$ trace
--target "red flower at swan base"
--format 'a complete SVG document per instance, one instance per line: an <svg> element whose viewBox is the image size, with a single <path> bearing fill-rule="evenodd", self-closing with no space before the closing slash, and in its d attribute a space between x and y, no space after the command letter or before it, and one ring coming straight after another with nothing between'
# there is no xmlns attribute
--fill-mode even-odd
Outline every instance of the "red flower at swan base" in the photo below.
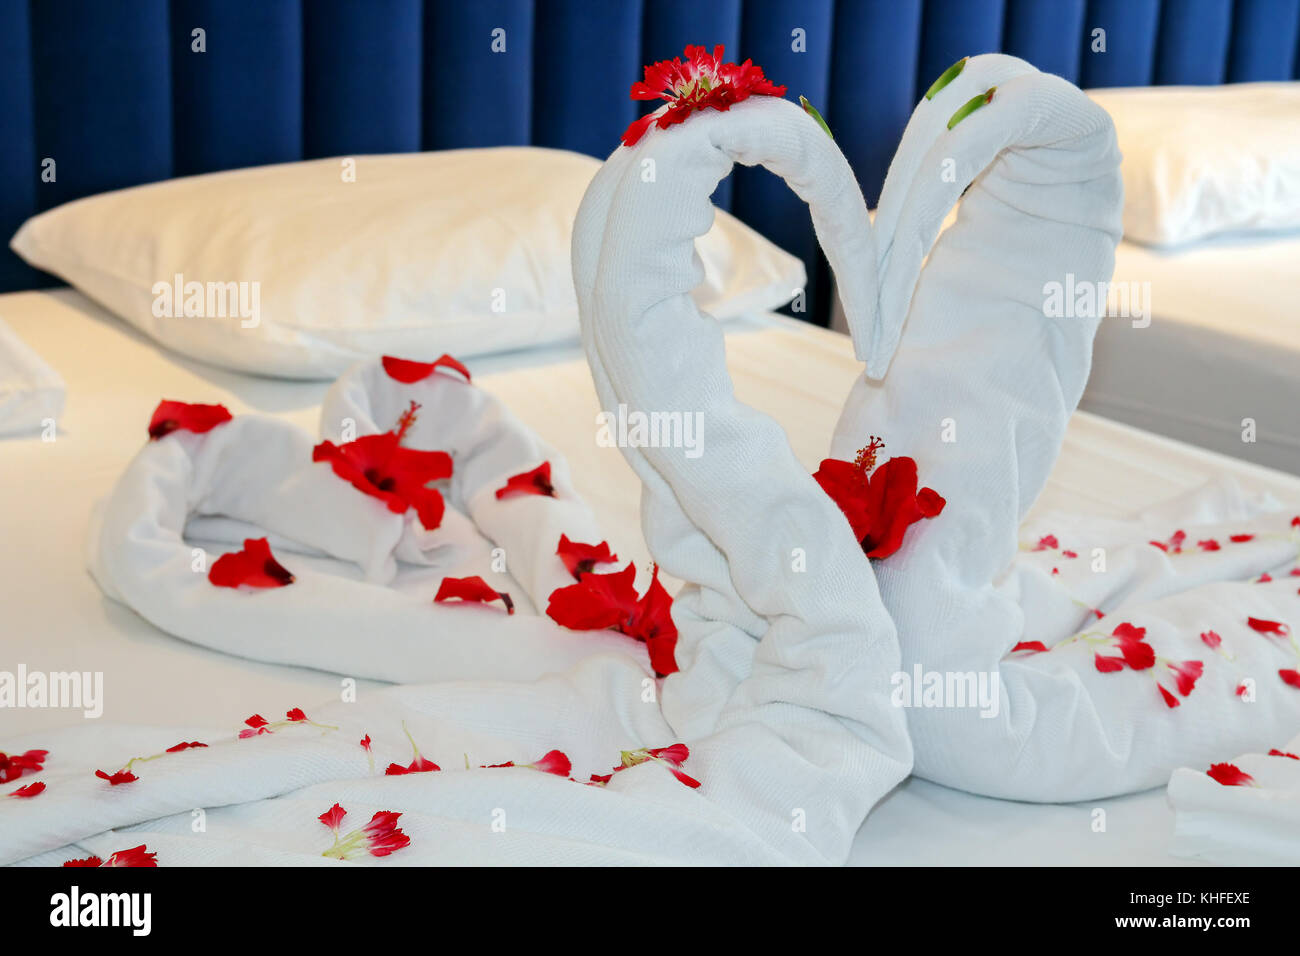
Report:
<svg viewBox="0 0 1300 956"><path fill-rule="evenodd" d="M899 550L908 527L923 518L931 518L942 512L947 502L931 488L918 489L917 464L911 457L895 457L876 468L876 456L885 443L873 436L869 445L861 450L854 462L826 458L813 476L846 516L865 553L871 558L885 558Z"/></svg>
<svg viewBox="0 0 1300 956"><path fill-rule="evenodd" d="M197 433L204 433L219 425L232 419L232 414L221 404L195 404L169 400L162 400L156 408L151 418L148 430L150 440L155 441L177 430L185 430Z"/></svg>
<svg viewBox="0 0 1300 956"><path fill-rule="evenodd" d="M658 579L658 565L654 569L652 580L645 594L638 599L635 586L636 569L633 562L622 571L604 574L588 572L582 575L578 583L557 589L551 593L546 613L556 623L574 630L594 630L611 628L646 643L652 667L658 675L668 675L678 670L674 655L678 634L671 616L672 599Z"/></svg>
<svg viewBox="0 0 1300 956"><path fill-rule="evenodd" d="M281 565L273 556L267 538L245 539L243 550L224 554L212 565L208 575L209 581L215 586L233 588L244 586L255 588L274 588L286 586L294 582L294 575Z"/></svg>
<svg viewBox="0 0 1300 956"><path fill-rule="evenodd" d="M454 599L462 601L486 603L497 600L501 600L510 616L515 613L513 600L508 593L495 591L481 576L470 576L461 578L451 577L444 578L434 599L435 602L443 602Z"/></svg>
<svg viewBox="0 0 1300 956"><path fill-rule="evenodd" d="M453 465L450 455L441 451L421 451L403 447L401 441L414 420L419 404L413 401L400 420L397 429L380 434L364 436L338 446L327 439L313 448L312 461L327 461L335 473L360 491L385 503L390 511L400 515L413 506L425 530L436 530L441 524L446 506L438 489L426 487L430 482L452 477Z"/></svg>
<svg viewBox="0 0 1300 956"><path fill-rule="evenodd" d="M717 45L711 55L703 46L685 46L685 62L680 58L657 62L644 68L644 80L632 84L630 95L635 100L666 100L668 105L633 122L622 135L623 146L634 146L653 123L661 129L683 122L692 112L711 108L722 112L753 95L784 96L788 87L773 85L765 76L763 70L747 60L740 64L722 61L724 45Z"/></svg>

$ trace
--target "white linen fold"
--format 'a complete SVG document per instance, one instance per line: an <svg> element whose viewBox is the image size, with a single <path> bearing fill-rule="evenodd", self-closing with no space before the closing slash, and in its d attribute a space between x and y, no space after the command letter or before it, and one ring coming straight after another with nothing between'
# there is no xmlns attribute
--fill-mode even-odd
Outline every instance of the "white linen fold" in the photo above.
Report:
<svg viewBox="0 0 1300 956"><path fill-rule="evenodd" d="M66 388L62 378L4 322L0 319L0 437L33 433L58 420L64 408Z"/></svg>

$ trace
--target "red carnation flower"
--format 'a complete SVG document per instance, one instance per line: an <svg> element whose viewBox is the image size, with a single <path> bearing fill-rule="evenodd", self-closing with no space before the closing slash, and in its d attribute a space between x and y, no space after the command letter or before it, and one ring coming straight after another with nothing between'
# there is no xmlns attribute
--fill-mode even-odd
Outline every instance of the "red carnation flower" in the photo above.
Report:
<svg viewBox="0 0 1300 956"><path fill-rule="evenodd" d="M685 62L680 58L657 62L644 68L644 80L632 84L630 95L633 100L666 100L667 105L633 122L621 137L623 145L631 147L641 139L652 123L662 129L682 122L693 112L710 108L723 111L753 95L783 96L787 88L769 82L760 67L747 60L740 64L722 61L724 45L717 45L711 55L703 46L685 46Z"/></svg>
<svg viewBox="0 0 1300 956"><path fill-rule="evenodd" d="M652 666L657 674L664 675L678 671L674 656L677 631L671 616L672 599L658 579L658 566L654 570L651 583L645 594L638 599L635 587L635 563L631 563L622 571L605 574L583 573L578 583L557 589L551 593L546 614L560 625L577 630L612 628L646 643Z"/></svg>
<svg viewBox="0 0 1300 956"><path fill-rule="evenodd" d="M384 355L381 360L385 372L393 379L405 384L411 384L427 378L440 368L449 368L461 374L467 382L471 381L471 375L466 366L452 356L445 354L436 360L428 363L408 360Z"/></svg>
<svg viewBox="0 0 1300 956"><path fill-rule="evenodd" d="M480 575L460 578L445 576L433 601L440 602L455 599L464 601L488 603L499 599L503 602L508 614L515 613L513 601L508 593L495 591Z"/></svg>
<svg viewBox="0 0 1300 956"><path fill-rule="evenodd" d="M334 833L334 844L321 855L345 860L367 853L379 857L386 856L409 845L410 839L396 825L401 813L386 811L376 812L365 826L340 837L339 831L342 821L346 815L346 810L336 803L318 818Z"/></svg>
<svg viewBox="0 0 1300 956"><path fill-rule="evenodd" d="M1097 653L1095 657L1095 664L1098 670L1104 672L1112 672L1120 670L1125 666L1135 670L1144 670L1153 666L1155 662L1154 648L1145 643L1145 628L1140 628L1126 622L1118 625L1112 633L1114 645L1120 652L1121 657L1107 657Z"/></svg>
<svg viewBox="0 0 1300 956"><path fill-rule="evenodd" d="M24 753L8 756L0 751L0 783L5 783L18 778L27 772L40 772L43 768L43 764L48 755L48 750L29 750Z"/></svg>
<svg viewBox="0 0 1300 956"><path fill-rule="evenodd" d="M584 574L591 572L596 564L612 563L617 561L617 555L612 553L607 541L601 541L598 545L594 545L571 541L566 535L562 534L558 544L556 553L575 580L580 580Z"/></svg>
<svg viewBox="0 0 1300 956"><path fill-rule="evenodd" d="M445 510L443 498L439 490L427 487L429 482L452 477L453 465L450 455L441 451L419 451L401 446L401 442L414 420L420 404L414 402L402 417L396 430L362 437L337 447L327 439L313 448L313 461L327 461L337 475L365 494L383 501L392 513L402 514L413 506L425 530L434 530L440 526Z"/></svg>
<svg viewBox="0 0 1300 956"><path fill-rule="evenodd" d="M234 588L245 586L253 588L273 588L287 586L295 581L294 575L280 564L273 556L267 538L245 539L243 550L222 555L212 566L208 575L209 580L214 586Z"/></svg>
<svg viewBox="0 0 1300 956"><path fill-rule="evenodd" d="M530 471L510 477L504 486L496 490L495 494L497 499L518 494L541 495L555 497L554 487L551 480L551 464L547 460Z"/></svg>
<svg viewBox="0 0 1300 956"><path fill-rule="evenodd" d="M29 798L34 797L42 793L46 788L46 783L37 781L27 785L21 786L9 794L10 797L23 798Z"/></svg>
<svg viewBox="0 0 1300 956"><path fill-rule="evenodd" d="M157 440L177 430L185 430L197 433L204 433L221 424L232 419L232 414L221 404L195 404L168 400L164 400L159 403L150 420L148 431L151 440Z"/></svg>
<svg viewBox="0 0 1300 956"><path fill-rule="evenodd" d="M680 782L693 789L701 787L701 783L683 771L681 766L689 756L689 748L684 744L679 743L663 748L652 748L621 752L622 762L621 766L615 768L615 772L650 761L661 763L667 767Z"/></svg>
<svg viewBox="0 0 1300 956"><path fill-rule="evenodd" d="M876 454L885 445L873 436L870 444L861 450L853 463L832 459L823 460L817 472L813 476L846 516L865 553L871 558L886 558L898 550L909 527L920 519L934 517L943 510L947 502L931 488L918 489L917 464L911 457L895 457L876 468Z"/></svg>
<svg viewBox="0 0 1300 956"><path fill-rule="evenodd" d="M116 786L128 783L133 782L139 779L136 775L129 771L125 770L117 771L111 775L101 770L95 770L95 776L108 781L111 786Z"/></svg>
<svg viewBox="0 0 1300 956"><path fill-rule="evenodd" d="M1254 778L1241 770L1235 765L1231 763L1212 764L1206 774L1223 786L1255 786Z"/></svg>
<svg viewBox="0 0 1300 956"><path fill-rule="evenodd" d="M63 863L62 867L156 867L156 853L147 852L147 846L143 844L136 847L115 852L105 862L95 856L82 859L70 860Z"/></svg>
<svg viewBox="0 0 1300 956"><path fill-rule="evenodd" d="M508 761L500 764L487 765L482 769L492 769L518 767L528 768L563 777L568 777L572 769L570 759L560 750L551 750L536 762L529 764L517 764L512 761Z"/></svg>

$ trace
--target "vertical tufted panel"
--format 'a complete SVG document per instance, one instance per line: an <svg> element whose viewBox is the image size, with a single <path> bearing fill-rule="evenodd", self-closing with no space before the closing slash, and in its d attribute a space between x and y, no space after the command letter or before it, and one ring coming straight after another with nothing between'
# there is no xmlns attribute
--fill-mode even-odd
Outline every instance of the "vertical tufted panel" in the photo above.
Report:
<svg viewBox="0 0 1300 956"><path fill-rule="evenodd" d="M423 4L418 0L310 0L303 8L303 57L304 79L303 154L308 158L342 155L415 151L420 148Z"/></svg>
<svg viewBox="0 0 1300 956"><path fill-rule="evenodd" d="M741 0L650 0L646 7L642 23L641 57L644 64L681 55L686 45L725 46L727 55L745 57L740 38L741 16ZM731 210L733 183L730 178L721 184L713 197L715 204Z"/></svg>
<svg viewBox="0 0 1300 956"><path fill-rule="evenodd" d="M40 157L55 160L57 180L38 184L37 205L43 209L90 194L172 176L171 82L166 0L142 0L128 5L108 4L92 0L43 0L30 6L36 151Z"/></svg>
<svg viewBox="0 0 1300 956"><path fill-rule="evenodd" d="M36 212L36 195L40 180L34 132L30 23L27 3L0 4L0 144L0 228L0 234L6 241L28 217ZM38 284L40 276L6 249L0 257L0 291Z"/></svg>
<svg viewBox="0 0 1300 956"><path fill-rule="evenodd" d="M302 157L302 61L301 8L297 0L171 0L171 71L174 88L172 114L174 119L176 176L296 160ZM196 52L193 30L204 30L205 52Z"/></svg>
<svg viewBox="0 0 1300 956"><path fill-rule="evenodd" d="M1222 83L1227 71L1228 42L1232 15L1232 0L1180 0L1177 4L1165 3L1161 12L1155 82L1164 85L1206 85Z"/></svg>
<svg viewBox="0 0 1300 956"><path fill-rule="evenodd" d="M1007 0L1002 51L1032 63L1040 70L1058 75L1077 83L1079 79L1081 50L1079 39L1082 32L1085 13L1085 0Z"/></svg>
<svg viewBox="0 0 1300 956"><path fill-rule="evenodd" d="M1300 68L1297 58L1298 35L1300 31L1300 0L1236 0L1233 11L1232 40L1230 46L1227 78L1228 82L1281 81L1292 77L1294 68Z"/></svg>
<svg viewBox="0 0 1300 956"><path fill-rule="evenodd" d="M1084 32L1081 41L1082 57L1081 84L1084 88L1149 85L1154 81L1156 33L1159 18L1159 0L1089 0L1085 16ZM1092 35L1094 30L1104 30L1105 51L1093 50L1095 41Z"/></svg>
<svg viewBox="0 0 1300 956"><path fill-rule="evenodd" d="M536 0L536 49L541 57L534 68L532 141L538 145L575 150L605 159L618 143L618 137L640 112L640 106L627 95L631 84L642 76L641 27L643 12L642 0L616 0L595 4L585 0Z"/></svg>
<svg viewBox="0 0 1300 956"><path fill-rule="evenodd" d="M1001 51L1004 5L1003 0L924 0L920 51L914 91L918 99L937 77L954 62L964 56Z"/></svg>
<svg viewBox="0 0 1300 956"><path fill-rule="evenodd" d="M525 144L530 142L532 119L534 12L532 0L476 0L472 3L428 2L425 6L423 122L423 147L428 149ZM553 66L548 59L538 80L545 83L545 72ZM573 69L581 69L581 61L568 65ZM581 102L569 105L581 109Z"/></svg>

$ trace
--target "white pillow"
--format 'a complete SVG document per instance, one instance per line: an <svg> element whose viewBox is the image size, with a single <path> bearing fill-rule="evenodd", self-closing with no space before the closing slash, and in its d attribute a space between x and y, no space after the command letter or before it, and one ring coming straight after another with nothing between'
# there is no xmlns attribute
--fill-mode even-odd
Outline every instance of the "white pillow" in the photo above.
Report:
<svg viewBox="0 0 1300 956"><path fill-rule="evenodd" d="M1124 238L1153 245L1175 245L1223 233L1290 229L1300 227L1300 83L1254 83L1209 87L1164 87L1094 90L1088 94L1112 115L1123 159L1122 170L1125 189Z"/></svg>
<svg viewBox="0 0 1300 956"><path fill-rule="evenodd" d="M579 203L600 162L578 153L536 148L494 148L309 161L189 177L88 197L36 216L23 225L10 245L28 263L57 275L169 348L206 362L255 373L298 378L333 378L359 358L385 354L430 360L445 352L462 357L553 343L577 335L577 307L570 269L570 232ZM726 213L719 212L712 230L697 243L706 283L694 293L699 305L719 318L781 306L805 283L802 263ZM181 296L172 292L179 274Z"/></svg>

